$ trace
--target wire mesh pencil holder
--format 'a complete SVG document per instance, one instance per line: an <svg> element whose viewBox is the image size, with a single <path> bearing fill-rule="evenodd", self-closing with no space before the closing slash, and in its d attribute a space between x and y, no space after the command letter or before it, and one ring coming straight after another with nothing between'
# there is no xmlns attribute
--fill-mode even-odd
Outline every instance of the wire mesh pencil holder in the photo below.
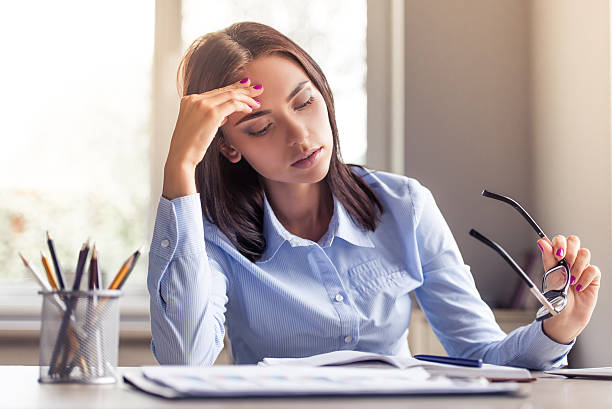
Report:
<svg viewBox="0 0 612 409"><path fill-rule="evenodd" d="M41 320L39 363L40 367L39 382L46 383L80 383L103 384L117 382L117 370L119 331L119 304L120 290L96 290L94 291L38 291L43 297Z"/></svg>

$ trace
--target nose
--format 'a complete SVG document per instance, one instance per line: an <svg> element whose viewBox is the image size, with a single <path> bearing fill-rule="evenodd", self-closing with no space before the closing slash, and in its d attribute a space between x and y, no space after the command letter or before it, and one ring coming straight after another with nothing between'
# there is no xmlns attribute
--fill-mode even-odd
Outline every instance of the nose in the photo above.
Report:
<svg viewBox="0 0 612 409"><path fill-rule="evenodd" d="M309 137L309 132L306 125L304 119L294 115L286 115L286 129L287 141L290 146L298 145L302 145L306 142Z"/></svg>

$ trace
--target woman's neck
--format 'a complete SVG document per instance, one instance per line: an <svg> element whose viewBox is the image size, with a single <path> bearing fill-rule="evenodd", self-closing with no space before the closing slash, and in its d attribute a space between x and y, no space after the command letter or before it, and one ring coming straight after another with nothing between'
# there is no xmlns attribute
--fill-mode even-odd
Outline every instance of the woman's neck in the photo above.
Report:
<svg viewBox="0 0 612 409"><path fill-rule="evenodd" d="M317 242L327 231L333 212L333 197L326 180L324 180L318 183L308 184L266 183L266 192L268 200L277 218L288 231L297 236Z"/></svg>

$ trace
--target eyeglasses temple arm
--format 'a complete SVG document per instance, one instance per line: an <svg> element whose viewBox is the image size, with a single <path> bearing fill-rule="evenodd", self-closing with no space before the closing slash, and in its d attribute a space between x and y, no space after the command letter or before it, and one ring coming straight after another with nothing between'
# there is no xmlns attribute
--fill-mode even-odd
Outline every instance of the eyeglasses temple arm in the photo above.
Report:
<svg viewBox="0 0 612 409"><path fill-rule="evenodd" d="M515 208L528 222L537 233L540 238L544 238L548 239L546 235L543 231L531 216L527 212L521 205L514 200L508 197L491 192L484 189L481 194L486 197L492 198L509 204Z"/></svg>
<svg viewBox="0 0 612 409"><path fill-rule="evenodd" d="M484 236L472 228L469 233L469 234L493 249L504 258L505 261L518 273L521 278L527 285L534 296L539 300L542 305L546 307L553 316L558 314L548 300L543 296L529 277L515 261L508 254L500 245Z"/></svg>

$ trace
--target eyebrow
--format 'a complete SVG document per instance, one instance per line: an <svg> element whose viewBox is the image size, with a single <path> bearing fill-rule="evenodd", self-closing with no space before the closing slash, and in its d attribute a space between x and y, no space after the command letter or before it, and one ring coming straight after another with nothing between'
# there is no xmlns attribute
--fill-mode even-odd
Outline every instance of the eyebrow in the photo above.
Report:
<svg viewBox="0 0 612 409"><path fill-rule="evenodd" d="M271 110L263 110L259 111L253 112L244 116L239 120L238 120L234 126L236 126L243 122L247 121L251 119L254 119L267 114L271 112ZM309 81L307 80L299 83L295 89L290 93L286 100L288 102L298 93L299 93Z"/></svg>

